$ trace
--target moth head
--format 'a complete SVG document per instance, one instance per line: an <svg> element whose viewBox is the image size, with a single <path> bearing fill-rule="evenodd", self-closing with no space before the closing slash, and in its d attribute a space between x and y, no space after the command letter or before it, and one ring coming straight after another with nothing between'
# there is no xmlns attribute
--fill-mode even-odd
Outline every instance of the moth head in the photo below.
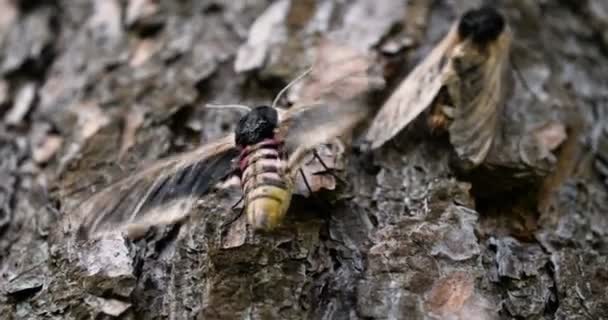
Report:
<svg viewBox="0 0 608 320"><path fill-rule="evenodd" d="M475 44L484 45L497 39L504 30L506 25L505 19L495 8L485 6L478 9L470 10L464 13L460 20L458 27L458 33L461 39L465 39L470 38Z"/></svg>
<svg viewBox="0 0 608 320"><path fill-rule="evenodd" d="M258 106L253 108L239 120L235 130L235 141L237 145L243 147L255 144L267 139L274 138L274 131L278 124L278 115L276 109L268 106Z"/></svg>

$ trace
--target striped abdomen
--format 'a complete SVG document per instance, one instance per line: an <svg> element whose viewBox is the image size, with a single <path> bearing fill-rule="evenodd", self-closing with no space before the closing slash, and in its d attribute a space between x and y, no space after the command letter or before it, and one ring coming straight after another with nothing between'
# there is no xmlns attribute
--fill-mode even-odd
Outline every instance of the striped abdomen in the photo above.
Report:
<svg viewBox="0 0 608 320"><path fill-rule="evenodd" d="M282 221L289 206L292 194L293 183L287 173L286 162L281 156L280 147L280 143L275 140L265 140L244 150L241 156L240 164L242 174L241 178L245 197L245 208L249 223L256 229L271 230L277 227Z"/></svg>

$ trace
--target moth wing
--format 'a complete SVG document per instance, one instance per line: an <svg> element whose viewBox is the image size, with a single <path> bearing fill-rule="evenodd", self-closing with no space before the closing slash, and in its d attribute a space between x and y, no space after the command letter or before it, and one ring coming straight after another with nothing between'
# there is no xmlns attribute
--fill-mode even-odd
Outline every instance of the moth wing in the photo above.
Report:
<svg viewBox="0 0 608 320"><path fill-rule="evenodd" d="M369 142L372 149L378 148L396 135L421 113L430 106L444 84L444 76L450 51L456 44L458 40L457 29L457 23L455 23L447 34L441 41L420 64L416 66L413 70L401 83L395 91L388 99L377 114L365 135L365 140Z"/></svg>
<svg viewBox="0 0 608 320"><path fill-rule="evenodd" d="M292 163L295 156L295 151L299 149L303 152L311 149L320 144L326 143L349 132L361 121L369 114L368 109L363 104L356 106L343 107L341 108L335 107L337 103L326 103L309 106L297 113L281 124L282 129L286 131L284 138L285 148L290 155L290 159L289 163Z"/></svg>
<svg viewBox="0 0 608 320"><path fill-rule="evenodd" d="M136 238L152 226L172 224L184 219L190 212L195 201L208 192L217 183L229 176L233 170L232 160L239 154L235 147L233 134L217 141L187 152L160 161L112 184L82 202L71 216L79 220L78 237L83 239L103 236L105 233L125 232L129 237Z"/></svg>
<svg viewBox="0 0 608 320"><path fill-rule="evenodd" d="M384 80L377 77L372 74L372 68L375 62L372 56L367 52L363 52L354 48L326 39L322 39L317 49L314 62L310 72L305 79L300 84L299 90L295 90L297 103L299 106L303 106L320 101L324 101L328 99L335 100L347 100L351 98L359 96L375 86L384 86ZM298 109L292 107L286 113L290 113Z"/></svg>
<svg viewBox="0 0 608 320"><path fill-rule="evenodd" d="M462 74L466 72L466 76L455 76L447 86L455 106L454 111L454 118L449 128L450 141L460 158L469 161L475 166L479 165L486 157L492 145L498 128L500 112L505 99L509 74L508 70L509 66L508 59L511 40L510 32L507 28L495 42L489 45L483 62L474 68L463 66ZM473 60L469 64L473 65L478 57L474 49L470 50L457 48L455 52L455 59L459 59L466 65L466 59ZM465 71L477 68L479 75ZM459 73L458 68L451 68L455 73ZM467 40L462 46L471 45ZM469 51L473 53L467 56Z"/></svg>
<svg viewBox="0 0 608 320"><path fill-rule="evenodd" d="M310 74L297 91L297 103L286 111L280 111L279 137L282 137L287 151L290 155L288 165L294 167L305 153L319 144L328 143L333 139L347 133L368 115L370 110L363 101L365 94L371 89L385 84L382 78L371 76L370 71L373 61L369 55L348 47L324 39L318 48L317 55Z"/></svg>

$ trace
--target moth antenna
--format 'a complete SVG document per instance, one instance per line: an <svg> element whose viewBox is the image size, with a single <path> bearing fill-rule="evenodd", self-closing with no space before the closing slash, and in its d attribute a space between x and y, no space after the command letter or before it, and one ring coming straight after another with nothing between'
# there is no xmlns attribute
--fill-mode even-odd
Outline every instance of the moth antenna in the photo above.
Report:
<svg viewBox="0 0 608 320"><path fill-rule="evenodd" d="M299 75L284 87L277 95L274 100L271 107L276 109L276 105L281 97L286 91L288 89L294 85L296 83L306 76L311 72L313 68L309 66L309 68Z"/></svg>
<svg viewBox="0 0 608 320"><path fill-rule="evenodd" d="M233 109L246 113L250 111L252 110L249 106L236 104L221 105L219 104L205 104L205 108L214 109Z"/></svg>

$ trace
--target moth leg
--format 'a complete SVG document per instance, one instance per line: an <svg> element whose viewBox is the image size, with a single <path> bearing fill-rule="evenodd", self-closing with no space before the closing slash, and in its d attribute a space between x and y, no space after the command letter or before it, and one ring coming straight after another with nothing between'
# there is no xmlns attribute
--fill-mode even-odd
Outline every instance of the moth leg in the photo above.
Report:
<svg viewBox="0 0 608 320"><path fill-rule="evenodd" d="M244 200L244 196L245 195L241 196L237 202L231 207L231 210L233 210Z"/></svg>
<svg viewBox="0 0 608 320"><path fill-rule="evenodd" d="M321 164L327 173L332 171L325 163L319 155L316 149L313 149L312 151L313 155Z"/></svg>
<svg viewBox="0 0 608 320"><path fill-rule="evenodd" d="M448 128L450 123L454 118L456 110L455 111L455 106L450 95L449 94L446 87L442 87L437 96L433 102L429 116L427 119L427 123L432 135L440 135L446 132Z"/></svg>
<svg viewBox="0 0 608 320"><path fill-rule="evenodd" d="M244 213L246 208L244 205L240 210L238 214L233 218L226 222L222 224L222 227L224 227L232 224L238 220ZM233 211L244 198L244 196L231 208Z"/></svg>
<svg viewBox="0 0 608 320"><path fill-rule="evenodd" d="M229 175L229 177L235 176L240 177L242 176L242 173L237 165L233 163L233 167L231 172ZM241 195L241 196L237 202L233 205L231 206L231 210L234 210L238 205L242 203L245 197L245 195Z"/></svg>
<svg viewBox="0 0 608 320"><path fill-rule="evenodd" d="M321 208L322 209L328 212L330 212L330 204L326 201L325 201L320 198L314 193L313 192L308 182L303 170L299 167L299 172L301 175L306 186L309 191L311 197L315 199L315 201Z"/></svg>
<svg viewBox="0 0 608 320"><path fill-rule="evenodd" d="M314 194L311 188L303 171L302 168L299 168L299 173L300 173L307 188L311 196Z"/></svg>
<svg viewBox="0 0 608 320"><path fill-rule="evenodd" d="M336 169L332 168L329 168L319 155L316 149L313 149L312 151L314 158L318 160L323 167L325 171L320 171L313 173L314 175L329 174L337 180L344 184L345 184L345 181L335 173Z"/></svg>

